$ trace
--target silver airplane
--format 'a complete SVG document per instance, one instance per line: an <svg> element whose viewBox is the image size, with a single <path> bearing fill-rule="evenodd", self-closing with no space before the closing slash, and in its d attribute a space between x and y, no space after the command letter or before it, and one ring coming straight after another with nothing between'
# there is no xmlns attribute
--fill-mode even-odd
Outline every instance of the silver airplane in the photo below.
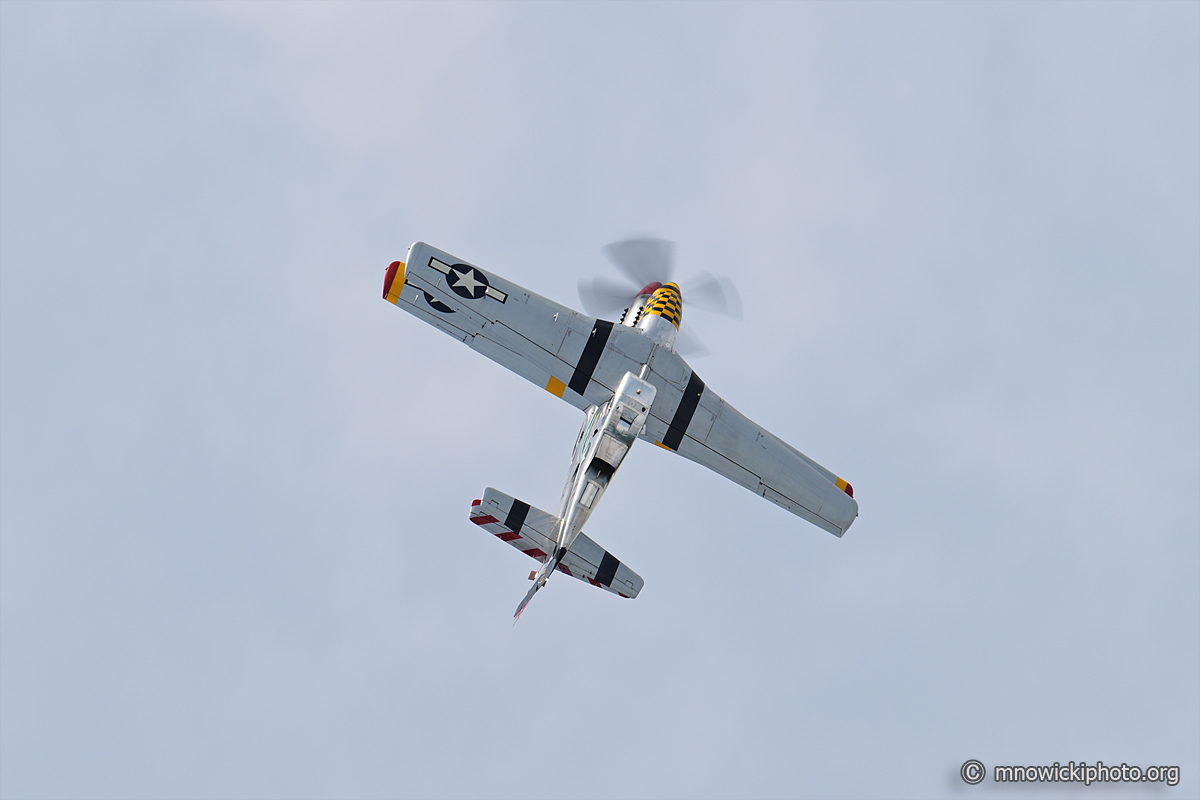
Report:
<svg viewBox="0 0 1200 800"><path fill-rule="evenodd" d="M410 247L405 261L395 261L387 268L382 297L585 412L556 516L490 488L471 505L471 521L542 563L530 576L533 584L514 613L514 621L556 570L630 599L644 586L640 577L581 531L637 438L698 462L840 538L859 514L850 484L750 420L715 394L675 350L684 303L678 284L651 282L643 288L616 322L590 318L420 241Z"/></svg>

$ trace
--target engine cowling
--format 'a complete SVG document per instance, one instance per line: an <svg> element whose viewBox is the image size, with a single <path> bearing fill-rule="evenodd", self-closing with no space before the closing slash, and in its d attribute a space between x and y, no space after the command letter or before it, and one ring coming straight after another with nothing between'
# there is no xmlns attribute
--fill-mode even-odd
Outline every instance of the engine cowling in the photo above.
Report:
<svg viewBox="0 0 1200 800"><path fill-rule="evenodd" d="M643 310L637 327L662 346L672 349L682 319L682 298L678 285L672 282L660 286L649 298Z"/></svg>

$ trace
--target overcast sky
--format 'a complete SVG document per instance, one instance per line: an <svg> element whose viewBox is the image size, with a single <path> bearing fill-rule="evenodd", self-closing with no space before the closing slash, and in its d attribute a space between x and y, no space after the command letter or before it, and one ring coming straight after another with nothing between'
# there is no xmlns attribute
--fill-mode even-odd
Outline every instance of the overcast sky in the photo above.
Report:
<svg viewBox="0 0 1200 800"><path fill-rule="evenodd" d="M0 31L0 793L4 798L559 797L1185 797L1200 783L1200 3L829 4L1 3ZM554 511L581 413L380 299L384 268L419 239L573 307L578 279L610 272L600 248L635 234L678 241L679 277L706 271L732 275L746 303L741 323L687 309L683 321L713 352L693 362L710 387L740 411L854 484L862 516L840 540L690 462L639 442L586 530L646 580L632 602L558 576L511 626L532 562L468 523L469 505L488 485ZM1181 766L1179 786L997 786L991 767L1075 761ZM990 768L983 785L966 786L958 768L973 757Z"/></svg>

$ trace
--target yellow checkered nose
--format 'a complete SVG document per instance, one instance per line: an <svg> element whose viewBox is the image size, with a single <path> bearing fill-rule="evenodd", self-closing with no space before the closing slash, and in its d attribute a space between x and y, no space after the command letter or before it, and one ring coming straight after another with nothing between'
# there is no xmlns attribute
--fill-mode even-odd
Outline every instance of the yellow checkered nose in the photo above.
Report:
<svg viewBox="0 0 1200 800"><path fill-rule="evenodd" d="M680 325L682 313L682 300L678 285L672 282L663 285L654 292L644 310L643 315L658 315L668 320L678 329Z"/></svg>

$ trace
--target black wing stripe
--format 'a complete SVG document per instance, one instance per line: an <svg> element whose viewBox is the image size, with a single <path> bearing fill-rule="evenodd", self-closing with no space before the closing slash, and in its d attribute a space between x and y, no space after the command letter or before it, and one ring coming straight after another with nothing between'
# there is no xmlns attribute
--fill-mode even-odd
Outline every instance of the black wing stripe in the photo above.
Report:
<svg viewBox="0 0 1200 800"><path fill-rule="evenodd" d="M677 450L693 417L704 389L704 383L697 374L693 371L662 444L672 450Z"/></svg>
<svg viewBox="0 0 1200 800"><path fill-rule="evenodd" d="M609 552L605 551L595 578L596 582L605 587L610 587L616 572L620 564L619 560L612 556Z"/></svg>
<svg viewBox="0 0 1200 800"><path fill-rule="evenodd" d="M597 320L579 361L567 386L580 395L584 394L602 354L613 327L614 322L601 320Z"/></svg>
<svg viewBox="0 0 1200 800"><path fill-rule="evenodd" d="M514 532L519 534L523 527L530 509L530 505L520 500L514 499L512 505L504 523L505 527Z"/></svg>

